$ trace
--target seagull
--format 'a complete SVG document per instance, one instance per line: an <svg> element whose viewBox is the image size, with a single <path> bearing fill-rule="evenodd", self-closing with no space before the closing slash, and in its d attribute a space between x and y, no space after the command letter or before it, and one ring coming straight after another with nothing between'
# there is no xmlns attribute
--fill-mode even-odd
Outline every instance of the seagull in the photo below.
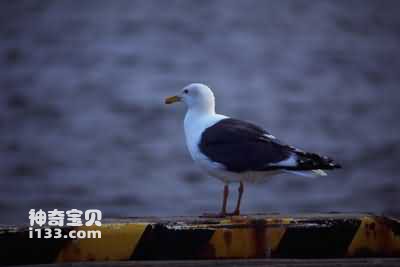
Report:
<svg viewBox="0 0 400 267"><path fill-rule="evenodd" d="M282 142L262 128L252 123L215 113L215 98L212 90L206 85L199 83L192 83L183 88L178 95L165 98L165 104L171 104L177 102L182 102L186 104L187 110L184 120L184 129L187 147L193 160L207 174L220 180L224 183L222 208L219 213L206 215L212 217L220 217L240 215L240 207L245 183L253 183L262 180L266 180L272 176L288 172L298 175L315 177L328 175L324 170L330 170L342 167L328 157L304 151ZM230 183L239 183L238 192L238 197L235 210L231 213L227 213L227 202Z"/></svg>

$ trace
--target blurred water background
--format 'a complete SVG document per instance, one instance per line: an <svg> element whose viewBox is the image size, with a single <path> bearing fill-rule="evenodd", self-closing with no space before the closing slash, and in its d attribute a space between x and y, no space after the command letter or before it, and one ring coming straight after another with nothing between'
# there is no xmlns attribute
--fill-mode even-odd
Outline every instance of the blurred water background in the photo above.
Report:
<svg viewBox="0 0 400 267"><path fill-rule="evenodd" d="M204 82L214 89L217 99L217 111L260 124L284 141L302 148L331 156L344 165L344 169L317 180L287 175L276 177L267 183L247 186L242 209L243 213L262 212L290 212L367 211L391 214L400 214L400 183L398 172L400 153L399 121L400 113L400 52L400 5L398 1L342 1L0 1L0 223L28 223L28 209L100 208L106 216L191 215L220 210L222 183L206 176L193 165L185 146L182 122L185 110L183 106L164 106L164 97L175 93L190 82ZM236 185L232 189L230 209L235 205Z"/></svg>

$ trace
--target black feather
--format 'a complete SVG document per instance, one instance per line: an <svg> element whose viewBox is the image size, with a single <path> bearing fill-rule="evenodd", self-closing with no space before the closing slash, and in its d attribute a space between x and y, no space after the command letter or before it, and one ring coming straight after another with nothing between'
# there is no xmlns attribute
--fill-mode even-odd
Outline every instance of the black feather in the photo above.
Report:
<svg viewBox="0 0 400 267"><path fill-rule="evenodd" d="M302 170L329 169L340 168L340 166L327 157L318 156L318 154L305 152L291 146L284 144L275 138L271 138L269 133L263 129L249 122L228 118L220 121L203 132L199 145L200 151L213 161L224 165L226 169L233 172L258 171L264 171L281 169L290 170ZM295 166L279 166L274 164L287 159L294 154L297 155L297 162Z"/></svg>

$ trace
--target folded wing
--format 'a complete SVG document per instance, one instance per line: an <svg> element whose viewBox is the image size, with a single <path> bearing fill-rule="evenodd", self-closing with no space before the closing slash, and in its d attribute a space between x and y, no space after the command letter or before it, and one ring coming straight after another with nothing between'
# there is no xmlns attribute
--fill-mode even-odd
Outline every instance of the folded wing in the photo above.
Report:
<svg viewBox="0 0 400 267"><path fill-rule="evenodd" d="M320 156L314 153L308 153L288 145L282 143L263 129L249 122L228 118L220 121L207 129L203 132L199 146L201 152L207 156L210 160L224 165L227 170L234 172L256 171L283 170L301 170L332 169L341 167L328 158Z"/></svg>

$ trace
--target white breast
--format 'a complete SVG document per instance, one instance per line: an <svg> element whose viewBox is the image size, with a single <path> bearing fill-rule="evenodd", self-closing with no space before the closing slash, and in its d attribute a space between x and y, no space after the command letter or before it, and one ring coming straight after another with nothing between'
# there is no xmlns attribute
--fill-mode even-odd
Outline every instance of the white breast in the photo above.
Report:
<svg viewBox="0 0 400 267"><path fill-rule="evenodd" d="M203 131L223 119L228 118L225 116L217 114L209 115L199 114L194 112L188 111L185 117L184 124L184 128L186 140L187 147L190 153L193 160L195 161L202 160L206 159L205 155L200 152L198 147Z"/></svg>
<svg viewBox="0 0 400 267"><path fill-rule="evenodd" d="M202 170L209 174L209 175L219 179L227 183L232 182L244 181L253 182L260 180L261 177L266 178L271 175L277 172L266 173L264 172L252 172L236 173L227 171L225 167L219 163L212 161L199 150L199 145L202 134L206 129L212 126L221 120L229 117L217 114L209 115L200 115L194 112L188 111L185 117L184 123L184 127L187 147L194 162L200 166Z"/></svg>

